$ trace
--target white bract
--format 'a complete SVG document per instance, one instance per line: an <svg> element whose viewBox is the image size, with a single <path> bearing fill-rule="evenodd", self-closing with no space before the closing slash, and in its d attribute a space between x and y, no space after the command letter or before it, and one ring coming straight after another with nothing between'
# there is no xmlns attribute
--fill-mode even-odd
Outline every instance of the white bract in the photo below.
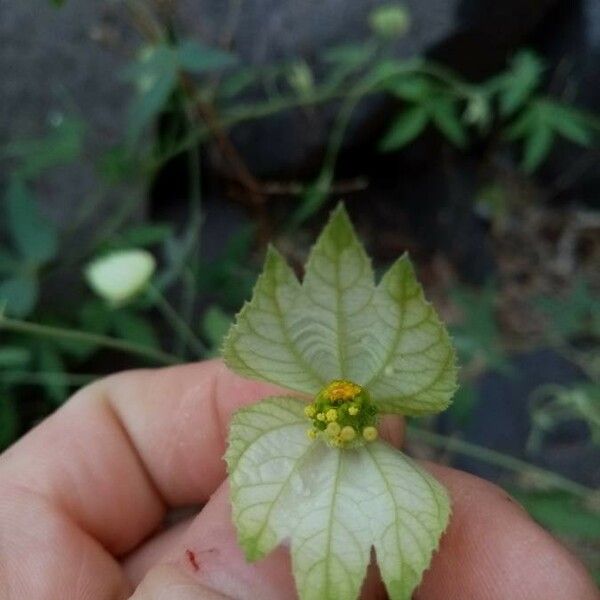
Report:
<svg viewBox="0 0 600 600"><path fill-rule="evenodd" d="M85 272L86 280L95 293L112 305L122 305L136 296L149 282L154 272L156 265L154 257L148 252L137 249L117 251L97 259L87 266Z"/></svg>
<svg viewBox="0 0 600 600"><path fill-rule="evenodd" d="M446 408L456 387L455 354L446 330L425 298L407 256L400 257L376 286L371 264L350 223L344 208L337 208L311 252L302 284L278 253L271 248L251 301L244 306L223 345L226 363L240 374L277 384L313 396L313 404L295 398L270 398L236 413L232 423L227 454L234 519L241 544L249 560L259 559L284 540L290 545L294 575L301 600L353 600L358 597L373 547L384 582L391 600L408 600L429 564L450 516L450 500L441 485L409 458L377 438L374 413L431 414Z"/></svg>

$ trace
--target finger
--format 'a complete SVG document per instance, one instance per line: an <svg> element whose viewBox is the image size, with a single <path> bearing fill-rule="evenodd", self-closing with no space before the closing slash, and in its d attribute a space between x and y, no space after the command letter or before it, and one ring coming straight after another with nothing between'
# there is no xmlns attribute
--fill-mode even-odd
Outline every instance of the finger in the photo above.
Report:
<svg viewBox="0 0 600 600"><path fill-rule="evenodd" d="M188 518L163 531L158 532L142 546L137 549L124 560L124 567L131 582L136 586L143 577L147 571L157 564L162 557L168 554L173 555L174 550L181 547L181 536L192 523L194 519ZM398 417L387 415L380 421L379 428L381 437L398 448L402 446L405 426L404 420Z"/></svg>
<svg viewBox="0 0 600 600"><path fill-rule="evenodd" d="M282 391L274 387L244 380L227 371L220 361L202 363L166 369L129 372L107 378L82 390L60 410L42 423L0 457L0 494L14 488L45 499L115 555L123 554L136 545L160 524L166 507L204 502L225 477L224 454L227 424L232 413L240 406Z"/></svg>
<svg viewBox="0 0 600 600"><path fill-rule="evenodd" d="M598 600L596 589L580 563L554 539L540 527L501 489L476 477L452 469L426 464L427 468L446 486L452 497L453 512L449 527L416 595L416 600L506 600L563 600L568 597L583 600ZM262 561L248 565L238 547L225 489L220 489L211 499L203 511L180 535L162 543L163 560L177 563L203 584L241 600L259 597L265 600L295 598L292 578L283 576L289 569L289 557L282 547ZM371 571L361 597L371 600L385 598L381 585Z"/></svg>
<svg viewBox="0 0 600 600"><path fill-rule="evenodd" d="M452 497L452 514L449 526L441 541L439 552L434 557L430 568L426 573L416 596L417 600L463 600L467 598L477 600L553 600L575 599L582 600L600 600L595 586L580 563L547 532L531 520L525 511L501 489L476 477L448 468L428 463L427 468L446 486Z"/></svg>
<svg viewBox="0 0 600 600"><path fill-rule="evenodd" d="M292 575L290 555L285 545L280 546L264 558L254 563L247 562L237 542L237 535L232 523L228 484L224 483L212 497L205 507L178 539L172 539L164 546L165 552L160 563L175 565L200 584L237 600L291 600L297 597L294 580ZM361 597L371 600L383 600L387 597L376 571L373 564L369 569Z"/></svg>
<svg viewBox="0 0 600 600"><path fill-rule="evenodd" d="M174 565L160 565L150 571L131 598L131 600L232 600L227 597L203 586L186 572Z"/></svg>

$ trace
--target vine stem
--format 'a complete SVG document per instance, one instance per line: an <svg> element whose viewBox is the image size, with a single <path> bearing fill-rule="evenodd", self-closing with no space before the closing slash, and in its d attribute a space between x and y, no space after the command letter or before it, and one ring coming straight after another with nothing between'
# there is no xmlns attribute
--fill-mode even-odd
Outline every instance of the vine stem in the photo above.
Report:
<svg viewBox="0 0 600 600"><path fill-rule="evenodd" d="M185 341L191 350L197 354L197 358L207 355L207 349L185 321L177 312L159 290L152 285L148 290L150 297L155 303L156 307L160 310L166 320L177 334Z"/></svg>
<svg viewBox="0 0 600 600"><path fill-rule="evenodd" d="M587 497L594 493L594 490L556 473L533 465L527 462L491 449L487 448L458 439L446 436L412 426L407 426L407 432L409 436L418 439L431 446L456 452L487 463L495 465L514 472L521 473L527 472L539 476L551 485L580 497Z"/></svg>
<svg viewBox="0 0 600 600"><path fill-rule="evenodd" d="M9 331L31 335L36 335L49 338L69 340L83 343L96 345L149 359L163 365L172 365L181 363L179 358L173 355L138 344L112 337L83 331L52 326L0 316L0 330Z"/></svg>

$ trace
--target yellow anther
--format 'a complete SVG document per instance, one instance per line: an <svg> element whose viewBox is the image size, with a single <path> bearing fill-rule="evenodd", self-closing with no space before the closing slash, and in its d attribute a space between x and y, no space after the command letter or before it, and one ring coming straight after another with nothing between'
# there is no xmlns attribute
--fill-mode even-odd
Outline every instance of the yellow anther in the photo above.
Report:
<svg viewBox="0 0 600 600"><path fill-rule="evenodd" d="M321 421L325 421L326 419L326 418L325 414L321 412L316 415L317 420Z"/></svg>
<svg viewBox="0 0 600 600"><path fill-rule="evenodd" d="M356 435L356 432L354 428L350 426L346 426L344 427L343 427L340 433L340 439L344 442L349 442L355 439Z"/></svg>
<svg viewBox="0 0 600 600"><path fill-rule="evenodd" d="M357 415L359 411L359 408L356 406L352 406L348 408L348 413L353 416Z"/></svg>
<svg viewBox="0 0 600 600"><path fill-rule="evenodd" d="M364 439L369 442L376 440L378 437L378 431L375 427L371 426L368 426L363 429L362 434Z"/></svg>
<svg viewBox="0 0 600 600"><path fill-rule="evenodd" d="M327 422L334 422L337 420L338 416L337 410L333 409L329 409L325 414Z"/></svg>
<svg viewBox="0 0 600 600"><path fill-rule="evenodd" d="M325 396L330 400L335 402L338 401L346 401L351 400L361 392L362 388L358 385L345 380L333 380L325 389Z"/></svg>
<svg viewBox="0 0 600 600"><path fill-rule="evenodd" d="M340 433L341 429L340 425L336 422L331 422L327 425L326 431L329 436L334 437L338 435Z"/></svg>
<svg viewBox="0 0 600 600"><path fill-rule="evenodd" d="M315 408L312 404L307 406L304 409L304 413L306 417L312 418L315 416L316 410Z"/></svg>
<svg viewBox="0 0 600 600"><path fill-rule="evenodd" d="M309 428L306 432L307 437L312 440L316 439L317 435L317 431L315 429L311 428L310 430Z"/></svg>

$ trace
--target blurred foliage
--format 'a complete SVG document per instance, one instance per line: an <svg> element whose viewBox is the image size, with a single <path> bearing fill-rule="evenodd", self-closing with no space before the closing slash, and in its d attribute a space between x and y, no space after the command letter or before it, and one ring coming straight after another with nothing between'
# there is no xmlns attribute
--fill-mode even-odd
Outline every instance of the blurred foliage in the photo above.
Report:
<svg viewBox="0 0 600 600"><path fill-rule="evenodd" d="M15 141L0 150L0 160L9 174L2 192L0 254L0 449L9 445L26 427L65 400L73 389L119 364L122 355L130 355L135 364L161 365L216 355L233 315L250 294L256 275L254 252L257 227L243 228L228 239L220 255L209 260L199 251L202 226L199 149L213 142L236 165L235 149L226 136L234 126L297 107L314 108L326 103L338 106L321 167L313 180L289 186L296 203L281 231L292 233L323 206L335 188L336 162L353 115L363 99L375 95L392 97L397 109L378 145L382 152L399 152L426 135L446 140L457 153L477 143L502 144L519 155L522 172L530 176L544 164L561 138L584 148L598 145L599 118L545 93L548 72L541 58L529 49L516 52L503 71L481 82L470 82L443 65L420 57L400 59L393 55L393 42L410 28L410 13L399 4L379 6L370 17L371 36L363 41L330 47L310 65L302 57L282 63L256 67L244 64L233 53L182 37L154 13L150 3L138 18L159 35L145 37L131 63L119 76L132 84L128 123L121 140L96 160L97 173L103 187L81 201L83 209L61 233L38 208L37 183L46 173L74 162L83 154L88 131L85 123L72 116L54 115L45 137ZM587 280L580 279L564 293L535 299L536 308L546 316L546 342L582 366L590 382L567 388L538 389L531 398L532 425L530 449L542 447L547 435L564 420L584 421L590 432L590 443L599 443L599 396L597 347L600 328L597 298ZM491 282L479 288L455 285L449 299L460 315L451 329L462 363L462 384L449 413L455 433L466 430L477 398L474 383L483 370L511 373L497 312L498 287ZM135 198L124 202L88 240L81 240L77 256L63 254L70 234L94 212L97 198L110 195L114 187L130 180L152 181L169 160L184 157L190 166L189 214L183 227L169 222L129 223L139 204ZM91 259L110 251L144 248L156 256L158 267L147 287L123 306L112 306L84 287L84 267ZM587 491L563 481L541 492L516 488L515 495L541 524L570 539L598 539L598 510L587 505ZM70 272L79 285L70 305L56 306L43 302L47 277L61 270ZM495 223L510 218L505 189L492 183L477 196L477 209L490 215ZM518 473L528 473L528 465L478 448L467 450ZM236 175L260 207L262 190L241 167ZM24 416L23 401L34 396L36 414ZM576 341L582 335L595 340L582 351ZM167 115L169 128L158 128ZM65 0L49 0L57 8Z"/></svg>

